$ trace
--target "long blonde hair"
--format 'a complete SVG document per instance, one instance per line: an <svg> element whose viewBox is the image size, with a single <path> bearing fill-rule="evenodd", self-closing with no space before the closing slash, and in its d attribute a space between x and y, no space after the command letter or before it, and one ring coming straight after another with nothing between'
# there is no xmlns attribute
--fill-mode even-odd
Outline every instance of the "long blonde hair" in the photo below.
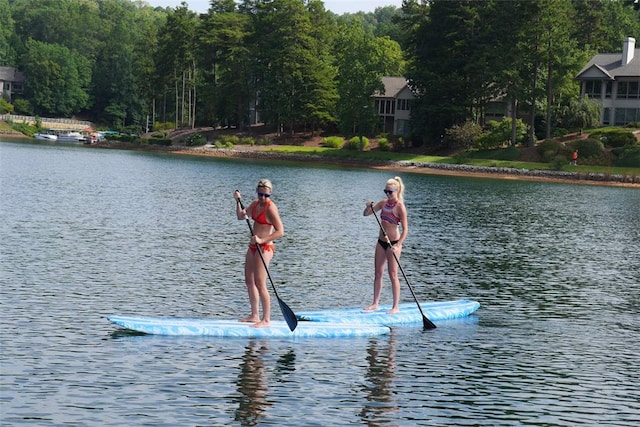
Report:
<svg viewBox="0 0 640 427"><path fill-rule="evenodd" d="M404 184L402 180L399 176L395 176L394 178L390 178L385 184L394 187L397 191L397 198L400 202L404 202L404 197L403 199L404 191Z"/></svg>

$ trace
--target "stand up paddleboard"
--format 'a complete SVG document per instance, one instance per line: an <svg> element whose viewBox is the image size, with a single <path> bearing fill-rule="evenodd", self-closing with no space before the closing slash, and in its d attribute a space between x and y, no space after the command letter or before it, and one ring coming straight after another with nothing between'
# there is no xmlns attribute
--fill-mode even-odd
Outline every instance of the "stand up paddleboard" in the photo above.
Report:
<svg viewBox="0 0 640 427"><path fill-rule="evenodd" d="M368 337L389 334L390 330L387 326L357 324L351 325L343 323L314 323L308 322L300 323L292 333L285 321L271 321L269 327L263 328L253 328L251 323L244 323L233 320L224 320L200 318L141 317L127 316L110 316L106 318L111 322L123 328L148 334L171 336L198 336L221 337L260 338L331 338L354 337Z"/></svg>
<svg viewBox="0 0 640 427"><path fill-rule="evenodd" d="M300 311L296 313L298 320L303 321L371 325L397 326L414 324L422 322L422 315L415 303L403 303L399 305L400 311L395 314L387 314L392 305L381 306L376 310L367 311L362 308L352 308L310 311ZM426 317L431 321L448 320L468 316L477 310L481 305L475 301L462 299L453 301L435 302L425 302L420 305Z"/></svg>

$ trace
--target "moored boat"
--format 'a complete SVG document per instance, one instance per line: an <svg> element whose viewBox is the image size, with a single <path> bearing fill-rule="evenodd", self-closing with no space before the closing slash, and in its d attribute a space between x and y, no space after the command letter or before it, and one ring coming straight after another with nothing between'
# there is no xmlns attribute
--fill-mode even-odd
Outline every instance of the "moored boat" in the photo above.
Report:
<svg viewBox="0 0 640 427"><path fill-rule="evenodd" d="M73 131L68 131L70 132L60 133L57 136L57 141L60 142L80 142L84 141L85 136L80 133L81 132Z"/></svg>
<svg viewBox="0 0 640 427"><path fill-rule="evenodd" d="M58 139L57 135L50 133L37 133L33 135L33 138L40 140L56 141Z"/></svg>

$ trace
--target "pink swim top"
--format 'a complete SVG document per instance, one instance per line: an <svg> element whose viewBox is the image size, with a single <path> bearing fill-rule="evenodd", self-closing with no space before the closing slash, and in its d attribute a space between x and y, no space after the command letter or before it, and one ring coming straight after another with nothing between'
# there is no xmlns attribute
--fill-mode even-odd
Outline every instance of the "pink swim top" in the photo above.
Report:
<svg viewBox="0 0 640 427"><path fill-rule="evenodd" d="M382 221L396 225L400 224L400 218L394 214L393 209L397 204L397 202L390 204L388 201L382 208L380 216Z"/></svg>

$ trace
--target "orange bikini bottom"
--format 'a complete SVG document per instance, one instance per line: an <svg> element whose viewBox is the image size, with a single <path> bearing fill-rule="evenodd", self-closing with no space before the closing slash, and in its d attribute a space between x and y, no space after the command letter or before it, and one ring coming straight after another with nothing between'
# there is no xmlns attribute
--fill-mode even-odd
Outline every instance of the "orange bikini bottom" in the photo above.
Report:
<svg viewBox="0 0 640 427"><path fill-rule="evenodd" d="M264 243L259 245L261 249L262 252L268 251L275 252L275 247L273 243ZM257 245L252 243L250 245L249 243L249 248L254 256L257 250Z"/></svg>

